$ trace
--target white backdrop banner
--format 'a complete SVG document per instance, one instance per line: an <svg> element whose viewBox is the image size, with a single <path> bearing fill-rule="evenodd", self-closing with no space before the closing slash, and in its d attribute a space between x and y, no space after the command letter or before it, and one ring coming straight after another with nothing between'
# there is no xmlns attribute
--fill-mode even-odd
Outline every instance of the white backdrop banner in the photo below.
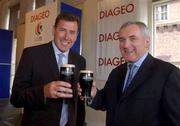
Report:
<svg viewBox="0 0 180 126"><path fill-rule="evenodd" d="M116 67L122 63L123 62L123 58L121 56L119 46L118 35L118 31L120 27L123 23L127 21L134 20L137 18L137 14L136 1L134 0L103 0L98 2L98 18L97 22L98 26L97 31L97 47L96 66L96 79L99 80L107 80L107 78L112 69Z"/></svg>
<svg viewBox="0 0 180 126"><path fill-rule="evenodd" d="M53 38L53 27L55 20L56 17L58 12L57 9L57 3L55 2L51 4L49 4L47 5L30 12L26 14L25 24L25 43L24 47L27 47L41 44L46 43L52 40Z"/></svg>

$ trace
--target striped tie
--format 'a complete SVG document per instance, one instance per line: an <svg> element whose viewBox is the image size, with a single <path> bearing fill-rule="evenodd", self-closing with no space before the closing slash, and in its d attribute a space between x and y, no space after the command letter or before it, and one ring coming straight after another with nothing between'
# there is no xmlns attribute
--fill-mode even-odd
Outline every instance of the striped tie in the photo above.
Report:
<svg viewBox="0 0 180 126"><path fill-rule="evenodd" d="M65 100L63 100L62 108L61 113L60 126L65 126L68 120L68 104L65 103ZM62 53L57 55L59 56L58 60L58 65L60 71L61 64L63 64L63 62L62 58L64 57L64 54Z"/></svg>
<svg viewBox="0 0 180 126"><path fill-rule="evenodd" d="M130 85L133 78L133 74L136 67L137 66L133 64L129 64L128 67L129 71L127 79L124 90L125 91L129 86Z"/></svg>
<svg viewBox="0 0 180 126"><path fill-rule="evenodd" d="M63 65L62 59L64 55L65 54L61 53L57 55L59 56L58 59L58 65L59 71L62 63Z"/></svg>

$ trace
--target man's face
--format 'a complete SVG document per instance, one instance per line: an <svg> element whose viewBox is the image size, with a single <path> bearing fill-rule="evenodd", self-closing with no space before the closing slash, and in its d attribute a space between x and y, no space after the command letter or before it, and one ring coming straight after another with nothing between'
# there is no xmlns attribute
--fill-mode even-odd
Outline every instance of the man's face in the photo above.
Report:
<svg viewBox="0 0 180 126"><path fill-rule="evenodd" d="M126 61L131 62L136 62L138 60L148 51L150 43L150 40L144 37L144 35L140 28L137 25L133 24L131 25L130 25L126 27L125 27L119 31L119 43L120 41L119 47L122 55L125 59Z"/></svg>
<svg viewBox="0 0 180 126"><path fill-rule="evenodd" d="M54 27L54 35L55 43L58 48L61 52L64 52L70 49L74 44L74 43L76 40L78 33L78 26L77 22L73 21L70 21L60 20L57 25L58 26Z"/></svg>

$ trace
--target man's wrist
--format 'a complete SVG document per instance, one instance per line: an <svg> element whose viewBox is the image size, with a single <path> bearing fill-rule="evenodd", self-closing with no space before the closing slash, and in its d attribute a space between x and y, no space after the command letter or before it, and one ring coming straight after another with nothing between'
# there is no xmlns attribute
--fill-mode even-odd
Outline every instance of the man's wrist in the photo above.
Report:
<svg viewBox="0 0 180 126"><path fill-rule="evenodd" d="M90 97L91 98L87 98L86 103L86 105L90 106L92 103L94 98Z"/></svg>

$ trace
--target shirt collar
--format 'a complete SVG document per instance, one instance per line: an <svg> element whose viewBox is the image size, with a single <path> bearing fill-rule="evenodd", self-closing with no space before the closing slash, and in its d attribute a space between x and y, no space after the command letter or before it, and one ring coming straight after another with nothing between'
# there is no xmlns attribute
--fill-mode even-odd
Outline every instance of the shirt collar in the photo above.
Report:
<svg viewBox="0 0 180 126"><path fill-rule="evenodd" d="M140 67L143 62L147 56L148 54L148 52L146 52L139 60L133 63L135 66ZM130 64L129 62L128 64Z"/></svg>

